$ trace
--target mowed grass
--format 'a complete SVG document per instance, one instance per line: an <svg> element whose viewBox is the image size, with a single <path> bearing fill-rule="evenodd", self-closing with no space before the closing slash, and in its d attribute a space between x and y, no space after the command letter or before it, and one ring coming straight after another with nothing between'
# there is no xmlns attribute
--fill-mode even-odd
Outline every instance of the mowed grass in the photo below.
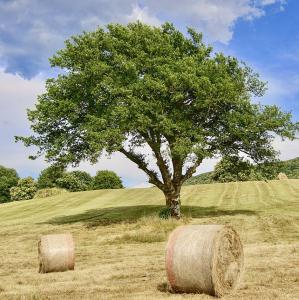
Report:
<svg viewBox="0 0 299 300"><path fill-rule="evenodd" d="M223 299L299 299L299 179L280 181L232 183L190 186L185 186L182 191L183 219L179 221L169 220L161 220L156 216L164 204L163 194L154 188L142 189L106 190L64 194L60 196L5 204L0 206L0 299L214 299L208 295L172 294L166 290L165 257L165 248L169 232L179 225L186 224L231 224L238 231L244 244L245 256L245 271L243 281L238 291ZM59 273L38 274L37 243L40 234L71 232L74 236L76 247L76 262L75 271Z"/></svg>

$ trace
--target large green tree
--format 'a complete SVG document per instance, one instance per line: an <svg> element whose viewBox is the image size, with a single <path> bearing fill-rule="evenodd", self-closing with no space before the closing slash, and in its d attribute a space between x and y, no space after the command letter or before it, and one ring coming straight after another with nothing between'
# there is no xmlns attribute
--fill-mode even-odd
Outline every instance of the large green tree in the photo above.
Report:
<svg viewBox="0 0 299 300"><path fill-rule="evenodd" d="M193 174L204 159L218 155L243 153L258 162L274 156L274 152L271 143L274 134L293 139L298 125L291 122L291 115L280 111L277 106L262 106L251 102L251 97L262 96L265 91L265 85L251 69L235 58L212 52L212 48L203 43L201 34L192 29L188 29L188 37L167 23L160 27L152 27L138 22L125 25L111 24L105 29L100 28L93 32L85 32L66 41L66 46L50 59L52 66L61 68L63 72L58 77L47 80L45 93L39 96L35 109L29 111L28 115L35 136L19 138L27 145L37 145L40 150L37 155L45 153L47 161L75 165L84 160L96 162L104 150L110 153L117 151L122 153L148 175L149 182L157 186L164 194L173 217L180 218L180 193L182 184ZM150 168L150 154L154 156L157 168ZM142 147L147 145L151 149L151 154L144 151Z"/></svg>
<svg viewBox="0 0 299 300"><path fill-rule="evenodd" d="M19 178L18 174L17 174L16 170L15 170L11 168L7 168L3 166L0 165L0 203L5 202L7 202L11 200L10 195L10 188L17 185Z"/></svg>

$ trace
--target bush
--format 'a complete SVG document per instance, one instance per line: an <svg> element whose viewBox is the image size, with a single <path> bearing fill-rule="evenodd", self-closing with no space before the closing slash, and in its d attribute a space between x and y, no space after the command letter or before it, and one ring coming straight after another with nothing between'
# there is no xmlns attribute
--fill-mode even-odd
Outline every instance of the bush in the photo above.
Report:
<svg viewBox="0 0 299 300"><path fill-rule="evenodd" d="M57 180L57 183L58 187L69 190L69 191L73 192L80 191L84 191L88 189L88 186L78 178L77 178L75 174L71 173L64 173L62 177Z"/></svg>
<svg viewBox="0 0 299 300"><path fill-rule="evenodd" d="M39 176L38 181L38 188L41 189L48 188L52 188L57 186L57 180L63 176L65 170L64 167L56 165L52 165L42 171Z"/></svg>
<svg viewBox="0 0 299 300"><path fill-rule="evenodd" d="M16 201L23 200L28 200L33 198L37 190L37 185L35 181L31 177L27 177L19 180L16 187L12 187L10 190L10 194L11 200L18 200Z"/></svg>
<svg viewBox="0 0 299 300"><path fill-rule="evenodd" d="M123 185L121 179L115 172L106 170L101 170L103 171L98 171L96 175L93 179L93 189L118 189L123 188Z"/></svg>
<svg viewBox="0 0 299 300"><path fill-rule="evenodd" d="M17 173L14 169L3 167L5 166L0 166L0 203L2 203L7 202L11 200L10 193L10 188L17 185L19 178L18 174Z"/></svg>
<svg viewBox="0 0 299 300"><path fill-rule="evenodd" d="M73 171L69 173L72 174L86 187L88 187L84 190L91 189L93 182L93 177L88 173L84 171L76 170L78 171Z"/></svg>
<svg viewBox="0 0 299 300"><path fill-rule="evenodd" d="M41 189L37 191L34 197L35 198L44 198L54 196L60 195L66 193L68 193L68 190L59 188L44 188L46 189Z"/></svg>

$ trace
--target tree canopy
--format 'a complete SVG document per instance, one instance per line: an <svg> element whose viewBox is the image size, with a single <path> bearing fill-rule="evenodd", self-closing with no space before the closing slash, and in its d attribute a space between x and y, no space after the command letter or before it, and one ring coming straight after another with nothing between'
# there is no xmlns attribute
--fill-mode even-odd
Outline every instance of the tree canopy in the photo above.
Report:
<svg viewBox="0 0 299 300"><path fill-rule="evenodd" d="M73 192L78 191L84 191L89 190L92 188L93 178L90 174L84 171L77 170L69 172L65 172L58 178L56 182L57 186L63 189L66 189Z"/></svg>
<svg viewBox="0 0 299 300"><path fill-rule="evenodd" d="M5 202L7 202L11 200L10 195L10 188L17 185L19 178L18 174L17 174L16 170L15 170L11 168L7 168L3 166L0 166L0 203Z"/></svg>
<svg viewBox="0 0 299 300"><path fill-rule="evenodd" d="M277 178L278 170L278 162L274 161L269 162L258 165L254 165L248 160L241 157L235 156L225 156L215 167L213 172L211 173L210 178L211 182L221 182L244 181L255 181L273 179Z"/></svg>
<svg viewBox="0 0 299 300"><path fill-rule="evenodd" d="M46 168L47 169L42 170L38 178L37 185L39 189L50 188L56 187L57 185L57 180L62 177L65 171L65 169L63 166L59 165L52 165Z"/></svg>
<svg viewBox="0 0 299 300"><path fill-rule="evenodd" d="M148 175L149 181L164 192L167 204L171 209L172 216L180 218L180 202L179 198L181 186L196 170L203 160L218 155L238 155L242 152L258 163L276 155L270 143L275 135L293 139L299 124L292 123L291 114L282 112L277 106L263 106L251 101L252 97L263 96L267 86L246 64L239 62L236 58L213 52L211 47L203 43L201 34L190 28L187 36L180 32L172 24L166 23L160 27L154 27L137 22L126 25L109 24L106 29L100 28L93 32L85 32L66 41L65 48L59 51L50 59L51 65L62 69L61 75L47 80L45 93L39 96L35 109L29 110L28 115L35 135L28 137L21 137L26 146L35 145L40 149L37 155L45 154L47 161L78 165L81 160L96 162L104 150L110 153L117 151L122 153ZM151 168L149 163L150 157L140 148L147 145L156 161L156 168Z"/></svg>
<svg viewBox="0 0 299 300"><path fill-rule="evenodd" d="M100 170L102 171L98 171L93 179L93 184L92 188L95 189L119 189L123 188L123 185L121 179L115 172L107 170Z"/></svg>

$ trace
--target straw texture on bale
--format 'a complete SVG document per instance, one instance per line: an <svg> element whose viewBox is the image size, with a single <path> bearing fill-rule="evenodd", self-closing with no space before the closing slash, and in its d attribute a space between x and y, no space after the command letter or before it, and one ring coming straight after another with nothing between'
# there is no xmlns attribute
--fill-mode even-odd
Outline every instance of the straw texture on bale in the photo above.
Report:
<svg viewBox="0 0 299 300"><path fill-rule="evenodd" d="M284 180L288 179L287 175L286 174L281 172L281 173L278 174L278 179L280 180Z"/></svg>
<svg viewBox="0 0 299 300"><path fill-rule="evenodd" d="M236 289L242 275L244 262L243 249L241 241L235 230L231 226L215 225L189 225L176 228L169 236L166 252L166 269L169 286L171 291L176 292L204 293L219 297L229 293Z"/></svg>
<svg viewBox="0 0 299 300"><path fill-rule="evenodd" d="M71 234L57 234L53 235L45 235L41 237L38 243L39 272L42 273L56 272L60 272L70 270L74 270L75 260L74 243L73 238Z"/></svg>

